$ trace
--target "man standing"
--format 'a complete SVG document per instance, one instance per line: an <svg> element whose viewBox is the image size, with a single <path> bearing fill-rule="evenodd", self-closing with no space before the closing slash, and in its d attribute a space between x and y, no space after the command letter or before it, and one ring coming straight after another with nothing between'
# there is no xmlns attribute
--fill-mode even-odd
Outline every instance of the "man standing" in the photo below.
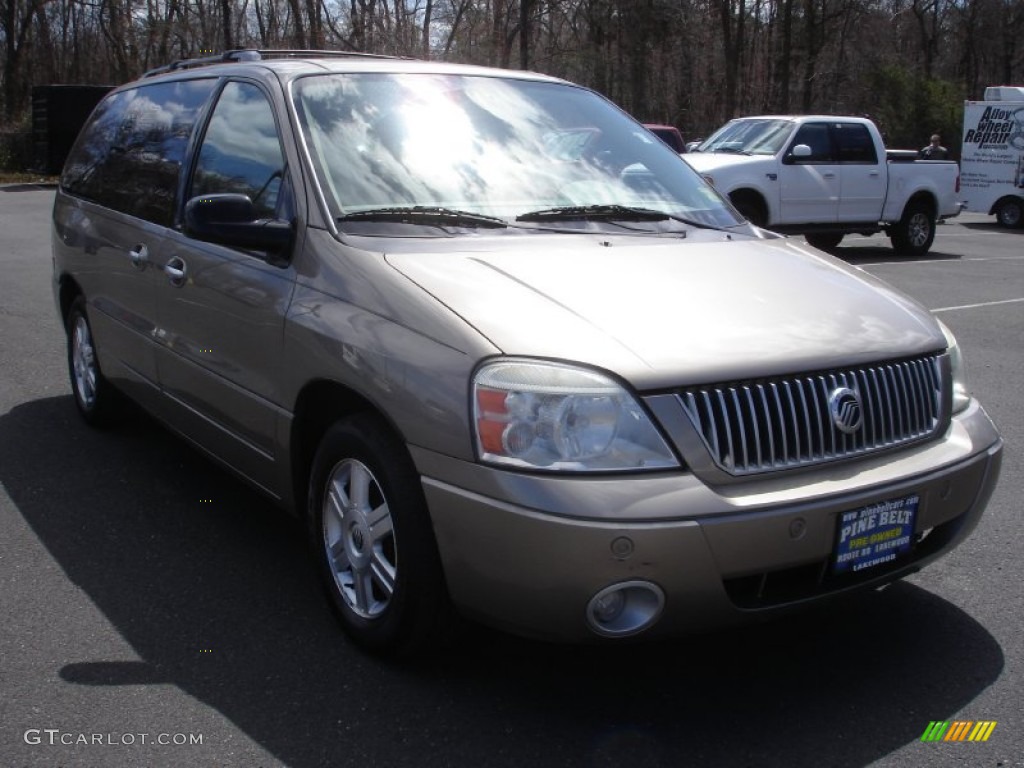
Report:
<svg viewBox="0 0 1024 768"><path fill-rule="evenodd" d="M941 137L937 134L933 134L930 138L930 143L919 151L919 155L921 159L932 160L947 160L949 155L947 148L941 145Z"/></svg>

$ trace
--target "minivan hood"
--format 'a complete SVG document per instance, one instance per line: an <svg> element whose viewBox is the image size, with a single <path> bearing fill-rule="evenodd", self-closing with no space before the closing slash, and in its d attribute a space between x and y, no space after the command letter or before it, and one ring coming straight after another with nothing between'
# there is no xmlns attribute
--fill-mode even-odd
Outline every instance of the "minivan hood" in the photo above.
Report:
<svg viewBox="0 0 1024 768"><path fill-rule="evenodd" d="M646 389L811 371L904 357L945 348L942 332L926 310L892 288L856 268L785 239L707 242L663 241L638 243L636 238L615 239L573 235L537 236L526 251L520 238L507 249L499 238L488 240L494 247L462 252L403 252L386 254L388 263L451 309L506 354L571 360L609 370Z"/></svg>

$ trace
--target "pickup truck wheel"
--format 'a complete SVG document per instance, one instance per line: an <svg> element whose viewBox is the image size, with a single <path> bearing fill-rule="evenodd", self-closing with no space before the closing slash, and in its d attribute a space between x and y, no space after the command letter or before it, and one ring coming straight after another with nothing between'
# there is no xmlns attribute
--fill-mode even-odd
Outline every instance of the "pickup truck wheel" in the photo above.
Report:
<svg viewBox="0 0 1024 768"><path fill-rule="evenodd" d="M806 242L813 247L825 251L831 251L839 245L843 239L844 235L840 233L815 233L805 235Z"/></svg>
<svg viewBox="0 0 1024 768"><path fill-rule="evenodd" d="M928 252L934 239L936 222L934 215L926 205L919 203L915 203L907 206L900 221L892 226L889 233L892 245L897 252L909 255L922 255Z"/></svg>
<svg viewBox="0 0 1024 768"><path fill-rule="evenodd" d="M308 517L310 541L327 594L342 626L352 640L368 651L388 655L410 655L438 645L451 628L449 603L438 552L419 477L403 444L381 420L361 414L337 422L324 436L315 455L311 474Z"/></svg>
<svg viewBox="0 0 1024 768"><path fill-rule="evenodd" d="M768 216L763 203L754 196L750 194L738 194L730 198L730 201L739 213L752 224L758 227L766 227L768 223Z"/></svg>
<svg viewBox="0 0 1024 768"><path fill-rule="evenodd" d="M76 407L84 420L92 427L103 428L116 423L123 412L124 398L105 378L100 368L94 339L86 311L86 299L79 295L71 305L66 318L68 367L72 391Z"/></svg>
<svg viewBox="0 0 1024 768"><path fill-rule="evenodd" d="M1008 228L1019 228L1024 226L1024 203L1018 199L1008 199L1000 202L996 210L996 218L999 224Z"/></svg>

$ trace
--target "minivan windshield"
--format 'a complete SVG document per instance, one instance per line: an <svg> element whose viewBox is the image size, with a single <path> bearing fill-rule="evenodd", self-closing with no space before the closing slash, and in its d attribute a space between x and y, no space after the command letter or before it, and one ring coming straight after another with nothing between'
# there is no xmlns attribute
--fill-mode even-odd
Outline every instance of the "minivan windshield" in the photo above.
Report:
<svg viewBox="0 0 1024 768"><path fill-rule="evenodd" d="M695 151L700 152L722 152L752 155L774 155L780 150L795 127L795 123L789 120L773 119L739 119L730 121L701 144Z"/></svg>
<svg viewBox="0 0 1024 768"><path fill-rule="evenodd" d="M295 82L293 96L301 127L325 196L340 225L381 221L493 228L488 218L519 227L570 228L575 221L628 222L630 228L649 229L654 221L676 229L690 225L724 228L742 225L728 205L669 147L602 97L586 89L564 83L500 77L400 73L347 73L306 76Z"/></svg>

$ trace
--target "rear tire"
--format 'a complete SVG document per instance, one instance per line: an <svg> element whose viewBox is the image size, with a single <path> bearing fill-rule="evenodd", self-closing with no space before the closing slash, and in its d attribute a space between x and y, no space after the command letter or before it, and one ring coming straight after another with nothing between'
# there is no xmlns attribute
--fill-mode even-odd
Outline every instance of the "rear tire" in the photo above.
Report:
<svg viewBox="0 0 1024 768"><path fill-rule="evenodd" d="M1021 228L1024 224L1024 202L1016 198L1012 198L1001 201L998 205L995 213L998 223L1003 226L1009 228Z"/></svg>
<svg viewBox="0 0 1024 768"><path fill-rule="evenodd" d="M840 244L843 239L844 235L840 233L814 233L805 235L805 239L808 244L817 249L829 252L836 248Z"/></svg>
<svg viewBox="0 0 1024 768"><path fill-rule="evenodd" d="M936 218L929 206L919 202L908 204L900 221L892 226L889 232L891 242L894 249L901 254L918 256L928 252L934 240L936 229Z"/></svg>
<svg viewBox="0 0 1024 768"><path fill-rule="evenodd" d="M104 428L116 424L123 412L124 398L103 375L100 368L94 339L87 314L87 303L84 296L78 296L73 301L66 317L68 367L72 392L77 409L84 420L94 428Z"/></svg>
<svg viewBox="0 0 1024 768"><path fill-rule="evenodd" d="M441 645L452 632L453 617L434 535L419 477L404 445L382 421L364 413L337 422L326 432L315 455L311 473L308 515L310 542L327 594L343 629L355 643L369 651L390 656L412 655Z"/></svg>

